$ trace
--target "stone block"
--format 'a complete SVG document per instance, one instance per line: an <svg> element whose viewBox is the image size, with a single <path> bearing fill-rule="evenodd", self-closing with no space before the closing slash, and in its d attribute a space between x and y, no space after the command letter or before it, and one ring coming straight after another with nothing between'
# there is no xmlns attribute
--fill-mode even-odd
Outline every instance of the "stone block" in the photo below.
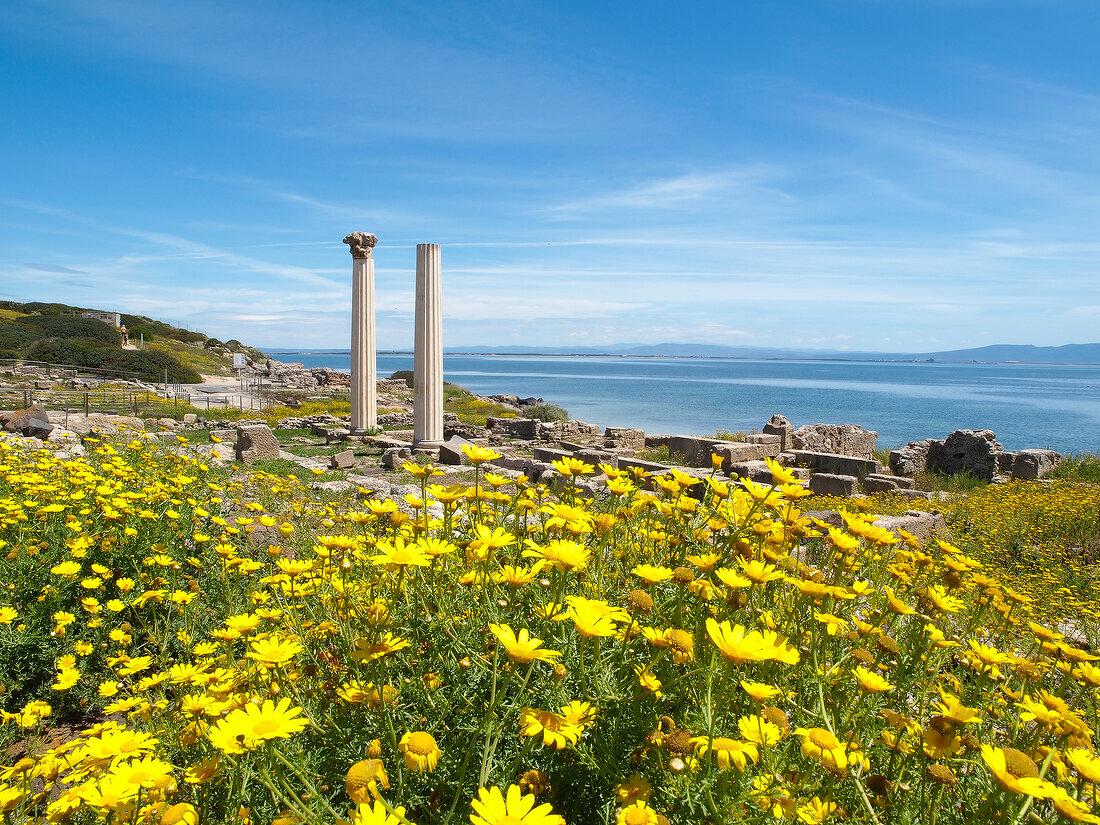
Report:
<svg viewBox="0 0 1100 825"><path fill-rule="evenodd" d="M874 493L895 491L899 489L897 485L892 477L872 475L869 475L863 479L862 486L863 492L869 494Z"/></svg>
<svg viewBox="0 0 1100 825"><path fill-rule="evenodd" d="M486 428L475 425L460 422L453 424L444 424L444 439L447 440L454 436L457 436L468 440L488 438L489 432Z"/></svg>
<svg viewBox="0 0 1100 825"><path fill-rule="evenodd" d="M921 441L911 441L904 447L890 451L889 464L891 471L897 476L910 476L927 471L927 465L928 453L932 442L931 438Z"/></svg>
<svg viewBox="0 0 1100 825"><path fill-rule="evenodd" d="M711 445L710 452L717 454L723 459L722 467L724 471L733 463L761 460L766 457L773 457L778 454L778 443L766 444L760 444L744 442L716 442ZM709 466L709 457L707 466Z"/></svg>
<svg viewBox="0 0 1100 825"><path fill-rule="evenodd" d="M739 462L733 462L727 467L722 468L732 478L746 478L757 483L771 483L771 472L763 460L751 460Z"/></svg>
<svg viewBox="0 0 1100 825"><path fill-rule="evenodd" d="M782 437L776 434L762 433L757 434L748 434L741 437L740 441L743 443L763 445L774 445L776 449L772 456L776 455L782 451Z"/></svg>
<svg viewBox="0 0 1100 825"><path fill-rule="evenodd" d="M873 458L874 447L877 439L877 432L863 429L860 425L846 424L837 425L818 424L799 427L793 434L794 449L851 456L867 459Z"/></svg>
<svg viewBox="0 0 1100 825"><path fill-rule="evenodd" d="M934 535L945 532L947 528L946 521L942 513L935 511L929 512L918 510L909 510L902 516L881 516L873 524L883 529L889 530L900 537L899 530L903 530L915 536L922 541L926 541Z"/></svg>
<svg viewBox="0 0 1100 825"><path fill-rule="evenodd" d="M230 443L211 444L211 455L220 461L224 462L233 460L235 456L234 444Z"/></svg>
<svg viewBox="0 0 1100 825"><path fill-rule="evenodd" d="M462 449L464 445L472 446L472 442L458 436L453 436L439 447L439 463L455 466L469 462Z"/></svg>
<svg viewBox="0 0 1100 825"><path fill-rule="evenodd" d="M537 482L544 476L550 477L559 475L553 469L552 465L524 456L502 456L501 458L488 461L485 466L515 471L524 474L531 482Z"/></svg>
<svg viewBox="0 0 1100 825"><path fill-rule="evenodd" d="M522 440L535 440L538 435L540 421L528 418L506 418L489 416L486 420L486 428L494 433Z"/></svg>
<svg viewBox="0 0 1100 825"><path fill-rule="evenodd" d="M616 453L598 449L587 448L575 452L573 457L597 467L601 463L615 466L615 461L618 457Z"/></svg>
<svg viewBox="0 0 1100 825"><path fill-rule="evenodd" d="M860 478L881 472L881 465L875 460L831 453L822 453L804 450L792 450L791 453L797 465L809 467L814 474L821 473L843 475L853 475Z"/></svg>
<svg viewBox="0 0 1100 825"><path fill-rule="evenodd" d="M1016 480L1035 480L1043 477L1054 470L1061 458L1060 454L1052 450L1046 449L1026 449L1018 452L1012 468L1012 478Z"/></svg>
<svg viewBox="0 0 1100 825"><path fill-rule="evenodd" d="M193 413L187 413L182 416L182 420L183 424L188 425L193 425L197 423L198 418L197 414Z"/></svg>
<svg viewBox="0 0 1100 825"><path fill-rule="evenodd" d="M275 459L279 457L279 445L267 424L257 423L237 425L236 430L236 446L235 450L237 460L246 463L252 463L259 460Z"/></svg>
<svg viewBox="0 0 1100 825"><path fill-rule="evenodd" d="M784 416L776 414L770 417L768 421L762 428L762 434L778 435L780 439L780 452L794 448L793 439L794 428Z"/></svg>
<svg viewBox="0 0 1100 825"><path fill-rule="evenodd" d="M34 437L44 440L48 438L56 426L49 421L48 414L44 408L36 404L19 410L0 415L0 426L4 431L21 434L26 437Z"/></svg>
<svg viewBox="0 0 1100 825"><path fill-rule="evenodd" d="M892 488L899 489L913 489L914 485L914 480L907 477L891 475L879 473L872 473L867 476L865 480L883 481L889 484Z"/></svg>
<svg viewBox="0 0 1100 825"><path fill-rule="evenodd" d="M608 446L625 447L633 449L643 449L645 446L645 432L637 428L607 427L604 431L604 439L609 442Z"/></svg>
<svg viewBox="0 0 1100 825"><path fill-rule="evenodd" d="M597 426L580 420L573 419L569 419L563 422L550 422L556 424L555 432L558 436L573 435L598 435L601 429Z"/></svg>
<svg viewBox="0 0 1100 825"><path fill-rule="evenodd" d="M381 458L381 465L390 469L399 469L406 462L412 459L412 450L408 447L403 446L401 447L389 447L385 449Z"/></svg>
<svg viewBox="0 0 1100 825"><path fill-rule="evenodd" d="M996 440L994 432L989 430L958 430L949 434L945 441L932 440L928 449L927 470L952 475L967 473L986 481L991 481L996 472L998 465L998 454L1002 452L1002 447Z"/></svg>
<svg viewBox="0 0 1100 825"><path fill-rule="evenodd" d="M651 449L663 447L668 447L672 439L677 436L665 434L645 434L645 447Z"/></svg>
<svg viewBox="0 0 1100 825"><path fill-rule="evenodd" d="M166 417L163 417L157 420L157 425L163 429L171 431L175 431L179 427L179 423L174 419Z"/></svg>
<svg viewBox="0 0 1100 825"><path fill-rule="evenodd" d="M548 463L573 455L572 453L563 450L547 447L535 447L533 450L533 458L537 461Z"/></svg>
<svg viewBox="0 0 1100 825"><path fill-rule="evenodd" d="M334 469L349 469L353 467L355 463L355 456L353 451L349 449L339 452L332 456L331 461L331 467Z"/></svg>
<svg viewBox="0 0 1100 825"><path fill-rule="evenodd" d="M857 493L859 485L859 478L852 475L814 472L810 477L809 488L814 494L825 495L845 496L850 497Z"/></svg>
<svg viewBox="0 0 1100 825"><path fill-rule="evenodd" d="M227 442L232 443L236 441L236 433L235 429L214 429L210 431L211 437L215 437L219 439L223 442Z"/></svg>
<svg viewBox="0 0 1100 825"><path fill-rule="evenodd" d="M690 436L672 436L667 444L672 462L682 461L684 465L692 467L711 467L711 453L716 445L732 444L732 442L725 442L710 438ZM735 460L746 460L763 456L753 454L744 456Z"/></svg>
<svg viewBox="0 0 1100 825"><path fill-rule="evenodd" d="M414 416L412 412L394 412L378 415L376 419L378 426L385 427L411 427L414 423Z"/></svg>

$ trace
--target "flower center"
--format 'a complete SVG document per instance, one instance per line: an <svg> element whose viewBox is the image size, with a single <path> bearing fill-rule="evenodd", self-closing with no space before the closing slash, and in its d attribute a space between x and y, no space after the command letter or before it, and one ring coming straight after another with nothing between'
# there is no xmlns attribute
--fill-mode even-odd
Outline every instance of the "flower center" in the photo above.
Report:
<svg viewBox="0 0 1100 825"><path fill-rule="evenodd" d="M435 740L431 735L424 732L416 732L410 735L407 744L408 750L418 755L425 756L431 753L435 750L436 746Z"/></svg>

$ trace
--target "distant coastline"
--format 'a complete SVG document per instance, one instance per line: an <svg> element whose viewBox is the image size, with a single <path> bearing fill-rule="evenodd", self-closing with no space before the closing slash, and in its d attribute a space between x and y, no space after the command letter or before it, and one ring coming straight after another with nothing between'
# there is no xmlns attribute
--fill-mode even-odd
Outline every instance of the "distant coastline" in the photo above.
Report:
<svg viewBox="0 0 1100 825"><path fill-rule="evenodd" d="M609 351L603 352L580 352L572 350L509 348L456 348L443 350L445 355L480 357L590 358L609 359L683 359L749 361L846 363L872 363L977 365L1022 366L1100 366L1100 344L1085 345L1069 345L1077 347L1096 347L1097 353L1094 360L1001 358L995 359L962 358L952 351L924 354L837 353L833 352L811 353L791 352L782 354L773 352L755 354L669 353ZM266 348L262 351L271 356L296 355L351 355L348 348ZM412 356L412 350L379 350L377 355ZM1036 348L1042 350L1063 348ZM1005 345L995 345L999 349Z"/></svg>
<svg viewBox="0 0 1100 825"><path fill-rule="evenodd" d="M924 438L943 438L956 429L992 429L1008 450L1042 446L1064 452L1100 451L1100 365L967 364L806 359L770 359L574 354L447 354L444 358L444 379L485 397L502 394L542 398L567 410L572 417L603 427L638 427L652 433L710 434L720 430L734 432L759 430L772 414L781 413L796 426L819 423L853 423L878 432L880 447L893 447ZM350 372L350 352L346 349L279 349L278 360ZM414 368L411 352L378 352L377 367L379 377Z"/></svg>

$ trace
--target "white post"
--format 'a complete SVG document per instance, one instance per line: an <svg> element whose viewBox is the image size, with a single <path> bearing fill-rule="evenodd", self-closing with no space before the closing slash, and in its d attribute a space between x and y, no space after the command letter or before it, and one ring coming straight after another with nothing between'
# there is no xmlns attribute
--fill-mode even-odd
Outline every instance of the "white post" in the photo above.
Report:
<svg viewBox="0 0 1100 825"><path fill-rule="evenodd" d="M435 449L443 443L443 367L441 289L441 247L437 244L417 244L414 346L414 426L413 449Z"/></svg>
<svg viewBox="0 0 1100 825"><path fill-rule="evenodd" d="M376 381L374 298L374 264L371 252L377 241L376 235L362 232L352 232L344 238L343 242L349 245L353 260L351 360L351 433L360 434L376 426Z"/></svg>

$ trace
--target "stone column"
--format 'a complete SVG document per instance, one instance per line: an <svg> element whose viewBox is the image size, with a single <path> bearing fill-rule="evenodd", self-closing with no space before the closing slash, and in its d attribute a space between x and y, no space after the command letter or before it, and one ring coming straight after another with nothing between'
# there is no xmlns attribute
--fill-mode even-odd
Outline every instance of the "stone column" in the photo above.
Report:
<svg viewBox="0 0 1100 825"><path fill-rule="evenodd" d="M443 443L443 367L441 289L441 247L437 244L417 244L414 346L414 426L413 447L417 449L435 449Z"/></svg>
<svg viewBox="0 0 1100 825"><path fill-rule="evenodd" d="M371 251L378 241L375 235L362 232L352 232L343 239L343 243L348 244L353 258L351 361L351 433L362 434L368 429L376 426L376 385L377 379L374 306L374 264Z"/></svg>

